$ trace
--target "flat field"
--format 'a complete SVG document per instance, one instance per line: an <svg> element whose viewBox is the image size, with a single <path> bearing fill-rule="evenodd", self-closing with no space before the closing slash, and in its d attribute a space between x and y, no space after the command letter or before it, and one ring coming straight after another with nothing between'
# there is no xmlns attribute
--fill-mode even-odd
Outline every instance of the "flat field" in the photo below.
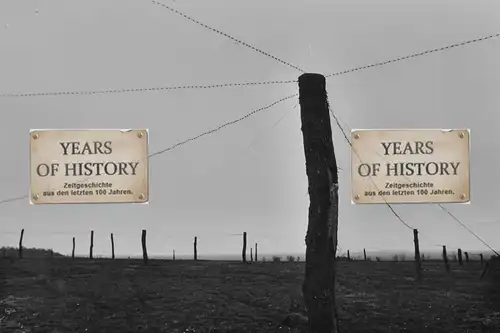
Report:
<svg viewBox="0 0 500 333"><path fill-rule="evenodd" d="M0 332L210 332L260 333L271 332L308 332L294 323L291 328L281 325L288 314L303 312L301 290L304 268L304 263L254 263L245 265L237 262L195 261L150 261L147 267L139 260L128 260L51 258L47 259L0 260ZM446 273L442 262L423 261L424 280L418 284L414 279L414 263L408 262L338 261L337 294L341 332L419 332L447 333L472 332L500 332L500 304L494 274L479 280L482 269L478 262L471 262L461 267L452 262L452 273Z"/></svg>

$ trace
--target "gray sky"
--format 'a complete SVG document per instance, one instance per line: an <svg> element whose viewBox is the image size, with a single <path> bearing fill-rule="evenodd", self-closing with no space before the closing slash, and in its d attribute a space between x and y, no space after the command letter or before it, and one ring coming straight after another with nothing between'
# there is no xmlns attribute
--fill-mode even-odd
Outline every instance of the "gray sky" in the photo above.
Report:
<svg viewBox="0 0 500 333"><path fill-rule="evenodd" d="M240 253L241 237L233 235L247 230L250 243L258 242L261 253L294 253L303 251L308 209L307 182L299 114L298 99L294 98L227 128L151 159L150 205L30 206L27 199L0 205L0 245L16 245L21 227L25 229L25 246L48 247L67 254L71 249L71 237L76 236L78 254L87 254L89 229L95 229L95 254L109 255L109 233L115 233L117 255L140 254L140 229L147 228L150 254L191 253L193 236L199 236L199 254ZM27 1L5 0L0 2L0 92L36 92L92 90L296 79L301 73L236 43L146 0ZM356 0L300 1L163 0L167 4L203 22L309 71L328 74L500 32L500 3L496 1L434 0L362 1ZM471 128L472 201L471 205L446 205L453 213L494 247L500 247L497 235L500 230L500 194L493 185L498 183L500 141L494 136L500 126L500 42L498 38L384 66L330 78L327 83L331 107L350 128ZM95 95L0 98L2 156L0 199L26 195L29 189L29 158L28 133L30 128L150 128L150 152L160 150L299 91L296 83L245 87ZM339 245L345 249L412 249L412 232L398 221L385 205L354 206L350 204L349 148L337 127L332 130L339 164L347 171L340 173L340 206ZM435 205L394 206L405 221L420 231L422 249L434 250L440 244L480 251L484 246Z"/></svg>

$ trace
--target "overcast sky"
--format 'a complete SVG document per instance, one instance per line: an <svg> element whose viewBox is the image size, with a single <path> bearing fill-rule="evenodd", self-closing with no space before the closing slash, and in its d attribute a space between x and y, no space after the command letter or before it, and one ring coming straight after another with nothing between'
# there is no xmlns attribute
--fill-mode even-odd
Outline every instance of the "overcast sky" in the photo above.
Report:
<svg viewBox="0 0 500 333"><path fill-rule="evenodd" d="M71 237L76 237L76 254L88 254L89 229L95 230L95 254L110 255L109 234L115 233L116 255L140 255L140 231L148 229L148 248L151 255L169 255L174 247L179 254L191 254L193 236L199 236L199 254L240 254L242 231L248 232L248 243L258 242L261 253L303 253L308 209L307 182L297 97L293 98L235 125L151 159L150 205L30 205L26 199L0 205L0 245L16 246L21 228L25 228L25 246L50 248L63 253L71 252ZM202 27L147 0L26 1L2 0L0 6L0 92L51 92L214 84L296 79L302 73ZM167 5L310 72L328 74L500 32L500 2L496 0L403 0L393 1L327 0L224 1L164 0ZM500 192L495 186L500 183L500 142L496 134L500 129L500 42L499 38L327 79L327 86L331 107L350 128L471 128L471 156L472 204L445 206L494 247L500 247ZM296 83L272 85L80 96L0 97L2 164L0 168L0 200L29 193L29 128L150 128L150 152L163 149L299 91ZM349 148L338 129L333 127L334 143L340 166L346 170L340 173L340 201L339 246L354 251L385 249L412 250L412 232L399 222L385 205L350 205ZM484 246L436 205L396 205L395 209L409 225L420 230L421 249L438 250L438 243L471 251L484 251Z"/></svg>

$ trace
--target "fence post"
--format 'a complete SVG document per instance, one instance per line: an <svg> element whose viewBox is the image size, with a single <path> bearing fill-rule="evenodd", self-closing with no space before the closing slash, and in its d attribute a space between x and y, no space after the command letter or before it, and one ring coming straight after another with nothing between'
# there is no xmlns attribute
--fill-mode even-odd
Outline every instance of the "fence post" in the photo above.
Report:
<svg viewBox="0 0 500 333"><path fill-rule="evenodd" d="M173 251L172 260L175 260L175 248Z"/></svg>
<svg viewBox="0 0 500 333"><path fill-rule="evenodd" d="M250 261L253 262L253 250L251 246L250 249Z"/></svg>
<svg viewBox="0 0 500 333"><path fill-rule="evenodd" d="M24 229L22 229L21 232L20 236L18 252L19 256L19 259L22 259L23 257L23 245L22 245L24 234Z"/></svg>
<svg viewBox="0 0 500 333"><path fill-rule="evenodd" d="M75 257L75 237L73 237L72 240L72 259L76 258Z"/></svg>
<svg viewBox="0 0 500 333"><path fill-rule="evenodd" d="M480 257L480 264L483 265L484 261L483 255L481 252Z"/></svg>
<svg viewBox="0 0 500 333"><path fill-rule="evenodd" d="M347 250L347 260L350 261L351 259L350 254L350 250Z"/></svg>
<svg viewBox="0 0 500 333"><path fill-rule="evenodd" d="M458 262L461 267L463 264L462 255L462 251L459 247L458 252Z"/></svg>
<svg viewBox="0 0 500 333"><path fill-rule="evenodd" d="M243 232L243 242L242 255L242 259L243 263L245 263L247 262L246 257L247 238L247 233L245 232Z"/></svg>
<svg viewBox="0 0 500 333"><path fill-rule="evenodd" d="M419 282L422 278L422 269L420 252L419 247L418 229L413 229L414 241L415 259L417 275L417 280L419 280Z"/></svg>
<svg viewBox="0 0 500 333"><path fill-rule="evenodd" d="M92 259L93 259L93 246L94 236L94 232L92 229L91 231L90 247L90 251L89 258Z"/></svg>
<svg viewBox="0 0 500 333"><path fill-rule="evenodd" d="M300 76L298 80L299 90L299 100L305 158L310 200L306 241L306 254L305 279L302 288L311 333L338 333L338 318L335 297L335 284L338 219L338 169L332 139L332 134L328 102L326 90L326 78L320 74L307 73Z"/></svg>
<svg viewBox="0 0 500 333"><path fill-rule="evenodd" d="M112 232L111 235L111 245L112 255L112 259L115 259L115 253L114 240L114 236Z"/></svg>
<svg viewBox="0 0 500 333"><path fill-rule="evenodd" d="M464 252L466 263L469 263L469 256L468 252Z"/></svg>
<svg viewBox="0 0 500 333"><path fill-rule="evenodd" d="M364 261L367 261L367 258L366 249L363 249L364 257Z"/></svg>
<svg viewBox="0 0 500 333"><path fill-rule="evenodd" d="M194 259L196 262L197 258L197 238L195 235L194 240Z"/></svg>
<svg viewBox="0 0 500 333"><path fill-rule="evenodd" d="M141 241L142 246L143 258L144 264L148 265L148 258L146 242L146 230L144 229L142 230Z"/></svg>
<svg viewBox="0 0 500 333"><path fill-rule="evenodd" d="M256 242L255 245L255 258L254 256L256 263L258 260L257 254L258 252L258 246Z"/></svg>
<svg viewBox="0 0 500 333"><path fill-rule="evenodd" d="M445 262L445 267L447 272L450 272L450 267L448 262L448 258L447 254L446 247L447 246L443 245L443 253L442 253L444 264Z"/></svg>

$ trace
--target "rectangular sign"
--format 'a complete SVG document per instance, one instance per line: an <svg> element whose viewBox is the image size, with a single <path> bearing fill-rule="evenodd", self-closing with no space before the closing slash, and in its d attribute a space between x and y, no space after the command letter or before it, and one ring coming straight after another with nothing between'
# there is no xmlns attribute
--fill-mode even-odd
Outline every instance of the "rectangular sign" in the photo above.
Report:
<svg viewBox="0 0 500 333"><path fill-rule="evenodd" d="M466 203L470 201L470 174L469 165L470 143L470 130L442 130L438 129L420 130L413 130L355 130L351 132L351 168L352 202L356 204L405 203Z"/></svg>
<svg viewBox="0 0 500 333"><path fill-rule="evenodd" d="M111 203L147 203L149 198L148 159L148 130L30 130L30 203L35 204Z"/></svg>

